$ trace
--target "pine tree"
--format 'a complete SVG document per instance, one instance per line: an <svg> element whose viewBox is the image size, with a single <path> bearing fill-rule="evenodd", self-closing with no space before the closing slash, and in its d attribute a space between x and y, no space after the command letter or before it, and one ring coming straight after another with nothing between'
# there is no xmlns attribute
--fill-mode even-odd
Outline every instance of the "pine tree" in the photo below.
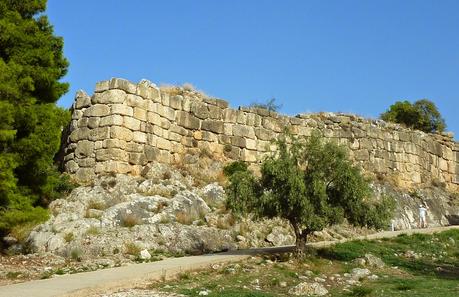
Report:
<svg viewBox="0 0 459 297"><path fill-rule="evenodd" d="M44 208L50 200L54 199L65 183L53 164L53 158L59 147L62 127L68 122L69 112L56 106L56 102L68 89L68 84L59 81L67 72L68 63L63 54L63 39L53 35L53 29L46 16L42 14L46 8L46 0L5 0L0 2L0 235L10 231L12 227L25 223L36 222L46 219L47 213Z"/></svg>

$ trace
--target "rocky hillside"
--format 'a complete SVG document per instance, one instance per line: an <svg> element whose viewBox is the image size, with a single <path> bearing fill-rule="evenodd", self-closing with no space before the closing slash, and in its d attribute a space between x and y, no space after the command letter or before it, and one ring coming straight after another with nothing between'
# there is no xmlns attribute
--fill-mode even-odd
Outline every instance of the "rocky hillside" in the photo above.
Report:
<svg viewBox="0 0 459 297"><path fill-rule="evenodd" d="M196 254L241 248L293 244L294 237L288 225L281 220L265 220L261 222L254 222L249 219L236 220L225 208L225 195L223 187L216 182L205 184L200 183L185 170L180 170L169 165L155 163L141 176L135 177L121 174L105 176L94 179L94 184L77 187L68 197L54 201L50 206L52 216L49 221L35 228L28 238L27 249L32 252L50 252L63 256L76 258L124 255L135 259L141 257L147 259L158 251L166 251L170 254ZM445 225L457 223L459 208L459 201L440 187L420 189L414 192L407 193L381 181L372 185L376 196L389 195L394 197L397 203L397 208L394 223L396 229L417 228L417 207L422 201L429 205L428 221L431 226ZM372 232L342 226L316 233L314 239L318 240L348 237L360 232Z"/></svg>

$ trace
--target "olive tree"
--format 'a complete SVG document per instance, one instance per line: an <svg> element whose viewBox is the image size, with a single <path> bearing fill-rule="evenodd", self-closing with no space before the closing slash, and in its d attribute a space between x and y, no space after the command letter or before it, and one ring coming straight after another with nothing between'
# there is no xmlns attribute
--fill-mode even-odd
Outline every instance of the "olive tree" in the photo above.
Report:
<svg viewBox="0 0 459 297"><path fill-rule="evenodd" d="M270 218L279 217L288 221L294 231L296 239L296 254L301 255L305 251L308 235L315 231L319 231L328 226L339 223L346 219L353 225L381 228L387 224L393 209L393 200L387 197L379 201L373 200L368 181L363 177L359 168L353 165L349 159L345 149L331 142L325 142L316 132L308 139L298 139L286 134L276 141L277 150L261 164L261 175L257 177L245 166L241 166L240 161L228 165L225 169L229 182L227 189L227 207L237 214L252 214L257 218Z"/></svg>

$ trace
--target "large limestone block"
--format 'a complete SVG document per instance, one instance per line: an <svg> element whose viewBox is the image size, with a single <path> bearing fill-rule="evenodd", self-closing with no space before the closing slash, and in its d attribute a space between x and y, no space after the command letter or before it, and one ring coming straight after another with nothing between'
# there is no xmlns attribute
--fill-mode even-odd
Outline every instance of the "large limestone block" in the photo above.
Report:
<svg viewBox="0 0 459 297"><path fill-rule="evenodd" d="M92 103L95 104L109 104L113 103L115 104L120 103L124 103L126 98L126 94L123 90L115 89L111 89L113 90L108 90L104 92L100 93L95 93L92 98Z"/></svg>
<svg viewBox="0 0 459 297"><path fill-rule="evenodd" d="M77 159L78 165L81 167L94 167L96 163L94 158L84 158L82 159Z"/></svg>
<svg viewBox="0 0 459 297"><path fill-rule="evenodd" d="M85 140L77 142L77 146L75 152L75 156L79 158L88 157L89 157L93 154L94 150L94 142L86 140Z"/></svg>
<svg viewBox="0 0 459 297"><path fill-rule="evenodd" d="M75 130L70 134L70 137L69 137L72 142L77 142L80 140L85 140L89 139L90 133L90 129L86 127L82 127Z"/></svg>
<svg viewBox="0 0 459 297"><path fill-rule="evenodd" d="M218 142L218 138L217 135L211 132L207 131L202 131L202 140L210 142Z"/></svg>
<svg viewBox="0 0 459 297"><path fill-rule="evenodd" d="M111 148L107 149L101 149L96 151L96 161L104 161L111 160L124 161L128 161L128 154L129 153L124 150L117 148Z"/></svg>
<svg viewBox="0 0 459 297"><path fill-rule="evenodd" d="M368 161L369 159L369 154L368 150L364 149L362 149L354 151L354 156L356 161Z"/></svg>
<svg viewBox="0 0 459 297"><path fill-rule="evenodd" d="M208 105L209 113L209 117L213 119L218 119L218 120L222 119L222 109L217 106L212 105Z"/></svg>
<svg viewBox="0 0 459 297"><path fill-rule="evenodd" d="M165 118L166 118L169 120L174 120L175 118L175 110L167 106L165 106L159 105L157 110L158 114Z"/></svg>
<svg viewBox="0 0 459 297"><path fill-rule="evenodd" d="M95 177L94 169L90 168L80 168L76 171L75 175L76 179L81 182L85 183L93 181Z"/></svg>
<svg viewBox="0 0 459 297"><path fill-rule="evenodd" d="M246 162L256 162L257 160L257 152L252 150L244 149L242 149L241 155L241 159Z"/></svg>
<svg viewBox="0 0 459 297"><path fill-rule="evenodd" d="M105 148L117 148L126 149L127 145L127 142L123 140L117 139L107 139L103 141L102 147Z"/></svg>
<svg viewBox="0 0 459 297"><path fill-rule="evenodd" d="M137 86L129 81L124 79L118 78L112 78L109 85L110 89L119 89L123 90L128 93L132 94L136 94Z"/></svg>
<svg viewBox="0 0 459 297"><path fill-rule="evenodd" d="M102 104L95 104L85 110L83 114L86 117L101 117L109 115L110 111L110 110L109 106Z"/></svg>
<svg viewBox="0 0 459 297"><path fill-rule="evenodd" d="M224 109L228 108L229 104L227 101L221 99L215 98L216 105L220 108Z"/></svg>
<svg viewBox="0 0 459 297"><path fill-rule="evenodd" d="M150 145L145 145L144 151L146 159L149 161L153 161L157 160L158 157L160 153L160 151L157 147L149 146Z"/></svg>
<svg viewBox="0 0 459 297"><path fill-rule="evenodd" d="M256 138L255 132L253 127L249 126L236 124L236 125L233 126L233 135L247 138L254 139Z"/></svg>
<svg viewBox="0 0 459 297"><path fill-rule="evenodd" d="M131 94L128 94L126 97L126 102L128 106L133 107L139 107L145 109L147 108L147 100L146 100L140 96Z"/></svg>
<svg viewBox="0 0 459 297"><path fill-rule="evenodd" d="M148 161L145 155L146 154L140 153L129 153L129 162L130 164L139 165L146 165Z"/></svg>
<svg viewBox="0 0 459 297"><path fill-rule="evenodd" d="M185 128L178 126L174 124L172 126L171 124L170 131L178 134L182 136L184 136L188 135L188 130L185 129Z"/></svg>
<svg viewBox="0 0 459 297"><path fill-rule="evenodd" d="M282 132L283 126L281 122L277 119L271 118L263 118L263 122L262 123L263 127L269 130L271 130L275 132Z"/></svg>
<svg viewBox="0 0 459 297"><path fill-rule="evenodd" d="M170 97L169 102L171 108L178 110L182 109L182 106L183 96L179 95L175 95L175 96Z"/></svg>
<svg viewBox="0 0 459 297"><path fill-rule="evenodd" d="M130 172L131 170L131 164L130 166L127 162L119 161L115 161L111 160L111 161L104 162L105 164L105 171L108 172L124 174Z"/></svg>
<svg viewBox="0 0 459 297"><path fill-rule="evenodd" d="M108 90L109 88L110 81L106 80L105 81L101 81L97 82L95 88L95 92L98 93L103 92Z"/></svg>
<svg viewBox="0 0 459 297"><path fill-rule="evenodd" d="M71 161L66 162L64 168L65 166L65 172L71 173L75 173L79 168L78 164L73 160L69 160Z"/></svg>
<svg viewBox="0 0 459 297"><path fill-rule="evenodd" d="M133 108L129 106L121 104L114 104L110 105L110 113L113 114L117 114L129 116L133 116Z"/></svg>
<svg viewBox="0 0 459 297"><path fill-rule="evenodd" d="M177 111L176 116L176 121L179 125L189 129L200 129L200 120L196 117L187 112L181 111Z"/></svg>
<svg viewBox="0 0 459 297"><path fill-rule="evenodd" d="M228 109L230 108L223 110L223 120L228 123L236 123L237 121L237 111L232 109Z"/></svg>
<svg viewBox="0 0 459 297"><path fill-rule="evenodd" d="M140 107L134 107L133 111L134 115L134 119L135 118L141 121L146 121L147 119L147 110Z"/></svg>
<svg viewBox="0 0 459 297"><path fill-rule="evenodd" d="M240 124L241 124L245 125L247 122L247 116L245 112L241 110L237 110L236 112L237 116L236 122Z"/></svg>
<svg viewBox="0 0 459 297"><path fill-rule="evenodd" d="M82 90L78 90L75 97L74 109L79 109L83 108L88 107L91 105L91 98Z"/></svg>
<svg viewBox="0 0 459 297"><path fill-rule="evenodd" d="M126 144L126 150L129 152L136 152L138 153L143 152L145 146L142 144L141 144L134 142L129 142L127 143Z"/></svg>
<svg viewBox="0 0 459 297"><path fill-rule="evenodd" d="M141 80L137 86L137 89L136 94L146 99L154 100L158 102L160 97L160 91L158 87L154 84L148 80L144 79L142 80Z"/></svg>
<svg viewBox="0 0 459 297"><path fill-rule="evenodd" d="M104 117L101 118L99 124L99 126L103 127L104 126L113 126L111 125L121 126L123 123L123 116L117 114L115 115L111 115Z"/></svg>
<svg viewBox="0 0 459 297"><path fill-rule="evenodd" d="M158 138L157 142L157 146L159 149L163 149L169 151L171 150L171 142L169 140L162 138Z"/></svg>
<svg viewBox="0 0 459 297"><path fill-rule="evenodd" d="M231 143L234 147L235 146L242 148L245 148L246 146L246 139L242 137L238 136L232 136L231 139Z"/></svg>
<svg viewBox="0 0 459 297"><path fill-rule="evenodd" d="M133 134L133 141L135 142L142 143L146 143L147 141L147 134L143 132L137 131L136 130Z"/></svg>
<svg viewBox="0 0 459 297"><path fill-rule="evenodd" d="M139 131L140 129L140 121L132 117L128 116L124 116L123 122L123 126L131 130L135 131Z"/></svg>
<svg viewBox="0 0 459 297"><path fill-rule="evenodd" d="M182 136L180 134L169 131L168 135L168 139L175 142L180 142L182 138Z"/></svg>
<svg viewBox="0 0 459 297"><path fill-rule="evenodd" d="M271 131L261 127L258 127L254 129L256 137L260 140L269 141L273 139L275 134Z"/></svg>
<svg viewBox="0 0 459 297"><path fill-rule="evenodd" d="M131 141L133 138L133 132L130 130L126 128L117 126L112 126L110 130L110 134L111 138L116 139L124 140L127 141Z"/></svg>
<svg viewBox="0 0 459 297"><path fill-rule="evenodd" d="M209 131L220 134L224 132L224 126L222 121L210 120L203 120L201 125L201 129Z"/></svg>
<svg viewBox="0 0 459 297"><path fill-rule="evenodd" d="M92 129L89 131L89 135L88 139L92 141L95 141L102 140L110 138L110 128L108 127L100 127L98 128Z"/></svg>
<svg viewBox="0 0 459 297"><path fill-rule="evenodd" d="M210 114L209 115L209 110L206 104L201 102L194 101L191 105L191 111L193 115L200 119L205 119L209 118Z"/></svg>
<svg viewBox="0 0 459 297"><path fill-rule="evenodd" d="M77 110L75 109L72 113L72 117L71 115L72 120L78 120L82 118L83 116L83 111L81 110Z"/></svg>
<svg viewBox="0 0 459 297"><path fill-rule="evenodd" d="M88 119L87 126L92 129L95 128L99 127L100 119L100 117L92 117Z"/></svg>

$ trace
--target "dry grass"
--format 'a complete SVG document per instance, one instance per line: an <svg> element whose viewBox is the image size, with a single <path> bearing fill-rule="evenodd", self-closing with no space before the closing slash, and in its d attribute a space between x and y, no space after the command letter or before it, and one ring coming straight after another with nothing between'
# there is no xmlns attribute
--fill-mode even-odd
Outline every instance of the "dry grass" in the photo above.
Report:
<svg viewBox="0 0 459 297"><path fill-rule="evenodd" d="M219 217L217 221L216 227L220 229L229 229L234 225L236 221L233 215L230 214L224 217Z"/></svg>
<svg viewBox="0 0 459 297"><path fill-rule="evenodd" d="M30 233L36 225L37 224L30 223L28 224L23 224L15 226L11 229L10 234L15 238L19 241L18 242L22 243L26 241Z"/></svg>
<svg viewBox="0 0 459 297"><path fill-rule="evenodd" d="M88 228L86 232L87 235L96 235L100 234L100 232L99 228L95 227L96 226L92 226Z"/></svg>
<svg viewBox="0 0 459 297"><path fill-rule="evenodd" d="M131 242L127 242L126 244L125 242L125 253L129 255L138 256L140 255L141 249L136 244Z"/></svg>
<svg viewBox="0 0 459 297"><path fill-rule="evenodd" d="M123 227L132 227L136 225L138 225L142 223L142 219L138 216L134 214L124 214L121 219L121 223Z"/></svg>
<svg viewBox="0 0 459 297"><path fill-rule="evenodd" d="M177 212L175 216L177 222L184 225L191 225L194 219L190 214L186 212L180 211L181 212Z"/></svg>
<svg viewBox="0 0 459 297"><path fill-rule="evenodd" d="M104 210L106 209L106 205L105 201L97 200L90 200L88 204L88 209Z"/></svg>

